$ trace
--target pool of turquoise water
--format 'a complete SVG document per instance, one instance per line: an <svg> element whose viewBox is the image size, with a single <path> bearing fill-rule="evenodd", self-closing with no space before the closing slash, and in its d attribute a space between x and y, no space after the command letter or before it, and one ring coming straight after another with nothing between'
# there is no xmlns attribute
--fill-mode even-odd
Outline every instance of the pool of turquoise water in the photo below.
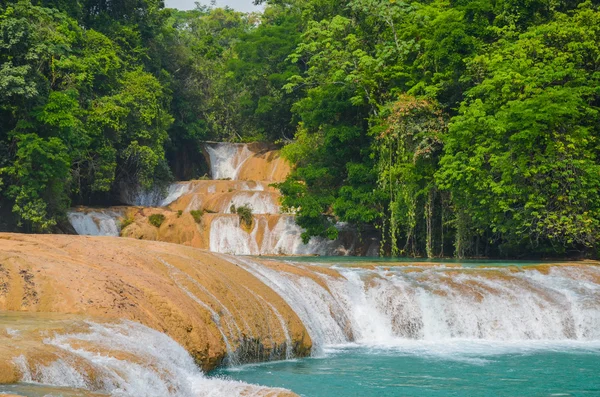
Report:
<svg viewBox="0 0 600 397"><path fill-rule="evenodd" d="M468 341L430 344L416 341L402 347L374 347L348 346L328 349L323 357L269 363L222 369L212 375L264 385L287 388L302 396L311 397L326 397L457 396L600 396L600 350L597 343L579 343L555 344L551 342L515 343Z"/></svg>

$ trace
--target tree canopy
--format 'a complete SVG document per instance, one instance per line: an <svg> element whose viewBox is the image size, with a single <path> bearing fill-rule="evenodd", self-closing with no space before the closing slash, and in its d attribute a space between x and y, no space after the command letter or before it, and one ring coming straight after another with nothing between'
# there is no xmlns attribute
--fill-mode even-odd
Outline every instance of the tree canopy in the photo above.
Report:
<svg viewBox="0 0 600 397"><path fill-rule="evenodd" d="M597 255L600 226L600 169L598 136L600 132L600 1L532 0L265 0L262 13L246 13L204 5L190 11L167 10L160 0L20 0L0 2L0 213L12 213L14 229L39 232L55 232L71 204L116 204L123 183L150 189L176 179L195 179L208 171L201 152L203 141L266 141L280 145L294 171L281 185L284 207L295 211L306 242L313 236L336 237L338 222L349 222L361 232L379 234L382 253L392 255L449 256Z"/></svg>

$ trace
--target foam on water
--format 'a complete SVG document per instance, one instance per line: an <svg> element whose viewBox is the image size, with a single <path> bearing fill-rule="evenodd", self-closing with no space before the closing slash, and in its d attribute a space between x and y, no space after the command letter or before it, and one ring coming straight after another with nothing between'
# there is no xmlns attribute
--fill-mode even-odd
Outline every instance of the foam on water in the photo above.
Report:
<svg viewBox="0 0 600 397"><path fill-rule="evenodd" d="M237 208L244 206L249 206L252 210L252 214L278 214L280 211L280 206L272 196L271 194L262 192L241 191L234 194L230 202L224 204L220 211L220 212L230 214L231 212L231 205L233 205Z"/></svg>
<svg viewBox="0 0 600 397"><path fill-rule="evenodd" d="M600 351L563 346L560 350L553 350L554 346L539 346L539 349L521 348L504 349L505 341L490 355L487 350L496 348L494 344L480 344L476 341L466 341L462 345L449 349L442 356L439 349L379 349L357 346L351 346L329 349L323 357L299 360L292 362L278 362L240 368L219 370L219 374L225 374L236 379L257 381L264 384L287 387L303 396L318 397L347 396L378 397L416 396L423 397L467 396L472 397L507 396L596 396L600 391L600 385L597 374L600 363ZM414 341L421 346L428 344ZM468 349L468 356L462 349ZM444 350L440 342L439 348Z"/></svg>

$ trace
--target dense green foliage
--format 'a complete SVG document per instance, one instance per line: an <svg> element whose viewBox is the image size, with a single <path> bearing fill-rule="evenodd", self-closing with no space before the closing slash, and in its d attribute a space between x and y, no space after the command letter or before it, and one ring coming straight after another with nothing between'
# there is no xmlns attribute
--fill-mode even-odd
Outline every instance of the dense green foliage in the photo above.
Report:
<svg viewBox="0 0 600 397"><path fill-rule="evenodd" d="M576 253L596 254L600 217L598 148L600 92L600 47L598 2L526 1L425 1L355 0L336 3L316 0L311 2L289 1L289 8L302 17L302 41L288 59L305 66L304 71L288 80L285 90L305 89L306 93L292 108L300 120L295 140L283 152L296 166L292 175L281 187L286 207L297 209L299 223L306 228L305 239L313 235L336 236L335 221L378 227L384 253L396 255L456 256L572 255ZM328 12L314 18L312 5Z"/></svg>
<svg viewBox="0 0 600 397"><path fill-rule="evenodd" d="M154 76L146 71L142 62L133 58L136 52L124 46L140 45L141 32L132 30L129 36L120 36L121 44L93 28L85 29L75 20L58 10L32 5L28 0L7 4L1 8L0 21L2 71L0 75L0 111L2 122L0 126L0 141L3 205L10 203L19 223L29 230L42 231L51 229L72 200L85 201L95 194L101 196L109 192L119 182L137 183L147 187L155 183L156 178L169 177L170 172L164 158L164 148L172 118L169 113L169 97L163 84ZM89 15L90 9L84 8L89 24L110 30L110 26L102 26L101 15L96 19Z"/></svg>
<svg viewBox="0 0 600 397"><path fill-rule="evenodd" d="M264 12L251 14L203 6L188 12L165 9L159 0L71 0L23 0L0 2L0 214L11 212L23 231L53 231L71 204L113 203L121 186L151 187L172 180L200 177L207 172L200 147L203 140L253 141L262 140L284 144L283 153L293 164L293 174L280 186L284 206L295 211L306 241L312 236L336 237L336 222L350 222L361 231L380 234L383 253L394 255L443 256L596 255L600 233L600 141L600 1L532 0L266 0Z"/></svg>

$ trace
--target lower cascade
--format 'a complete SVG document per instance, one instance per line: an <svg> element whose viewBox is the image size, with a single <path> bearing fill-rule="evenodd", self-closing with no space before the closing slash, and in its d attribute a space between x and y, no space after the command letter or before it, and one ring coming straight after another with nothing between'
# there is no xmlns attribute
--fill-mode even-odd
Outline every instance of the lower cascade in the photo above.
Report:
<svg viewBox="0 0 600 397"><path fill-rule="evenodd" d="M150 396L294 396L274 383L268 387L208 376L199 369L232 368L228 375L233 377L250 363L299 359L309 354L316 360L303 361L308 365L350 347L359 348L365 357L418 357L417 361L441 357L479 366L486 362L471 355L484 354L584 351L583 360L593 363L600 353L600 266L592 262L524 265L472 263L396 262L373 259L291 258L285 260L216 254L178 245L128 239L78 238L67 236L0 236L0 311L0 355L0 385L0 393L23 391L27 388L60 387L92 393L71 395Z"/></svg>

